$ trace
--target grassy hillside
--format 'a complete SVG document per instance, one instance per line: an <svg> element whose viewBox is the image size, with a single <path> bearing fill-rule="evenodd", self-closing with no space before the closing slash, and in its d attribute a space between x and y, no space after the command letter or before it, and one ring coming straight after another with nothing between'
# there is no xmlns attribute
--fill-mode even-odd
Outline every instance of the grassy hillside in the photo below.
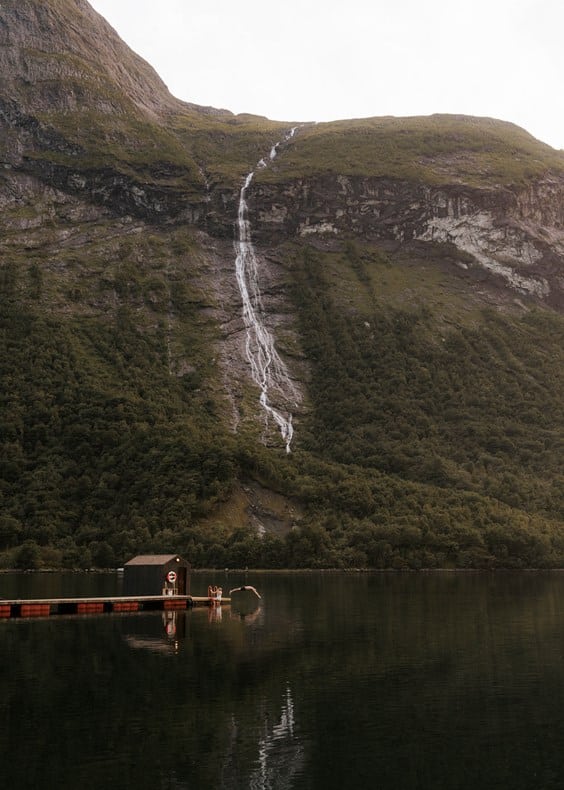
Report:
<svg viewBox="0 0 564 790"><path fill-rule="evenodd" d="M206 189L217 181L226 181L233 188L279 138L278 131L285 124L181 102L173 97L151 66L129 49L110 26L87 4L61 0L47 4L34 0L21 0L17 7L0 7L0 28L10 31L0 54L0 64L7 87L0 99L0 116L3 128L8 125L13 147L23 168L50 180L56 168L60 181L82 191L95 179L97 199L105 191L106 202L121 175L141 190L158 190L175 195L180 203L203 203ZM8 139L7 135L0 143L0 156Z"/></svg>
<svg viewBox="0 0 564 790"><path fill-rule="evenodd" d="M341 174L416 180L431 184L462 183L479 187L520 184L549 170L564 172L564 153L540 142L516 125L492 119L450 115L434 115L426 117L401 118L389 117L347 120L300 127L299 132L274 167L260 174L261 179L276 181L307 176L317 173L330 172Z"/></svg>
<svg viewBox="0 0 564 790"><path fill-rule="evenodd" d="M203 115L185 111L177 115L172 124L172 129L184 146L202 166L211 185L233 187L265 156L288 128L288 124L271 121L265 118L250 115L224 116Z"/></svg>
<svg viewBox="0 0 564 790"><path fill-rule="evenodd" d="M165 127L142 114L127 98L114 94L112 104L121 107L110 125L104 110L86 107L73 111L43 111L37 116L43 125L67 141L58 152L52 146L29 152L30 159L41 159L73 169L97 170L111 168L142 183L175 189L186 200L202 199L206 181L209 186L223 185L233 189L278 139L286 125L253 116L209 115L186 108L171 117Z"/></svg>

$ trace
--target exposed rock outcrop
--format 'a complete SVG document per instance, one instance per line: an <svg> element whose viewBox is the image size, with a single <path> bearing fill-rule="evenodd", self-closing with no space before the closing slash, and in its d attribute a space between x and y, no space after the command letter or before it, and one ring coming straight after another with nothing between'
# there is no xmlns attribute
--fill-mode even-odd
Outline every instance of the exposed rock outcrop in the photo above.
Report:
<svg viewBox="0 0 564 790"><path fill-rule="evenodd" d="M407 181L330 175L275 185L259 183L249 197L256 236L264 243L273 243L291 236L313 241L352 236L407 244L415 240L453 245L460 250L467 265L468 257L521 294L533 296L558 307L564 307L564 176L549 174L523 188L480 189L457 185L448 185L439 188Z"/></svg>
<svg viewBox="0 0 564 790"><path fill-rule="evenodd" d="M138 109L157 118L187 106L171 95L164 83L150 65L125 45L113 28L84 0L38 2L34 0L3 0L0 10L0 70L3 80L3 97L16 102L23 112L34 113L51 110L55 107L71 112L93 106L110 114L123 112L123 96L127 96Z"/></svg>
<svg viewBox="0 0 564 790"><path fill-rule="evenodd" d="M194 112L202 116L216 111L184 103L173 97L153 69L125 45L110 25L84 0L41 2L34 0L7 0L0 5L0 72L2 76L2 95L0 99L0 161L4 169L33 175L47 185L111 209L117 215L128 213L152 221L161 222L172 219L197 223L205 203L203 179L191 155L168 130L168 120L176 114Z"/></svg>

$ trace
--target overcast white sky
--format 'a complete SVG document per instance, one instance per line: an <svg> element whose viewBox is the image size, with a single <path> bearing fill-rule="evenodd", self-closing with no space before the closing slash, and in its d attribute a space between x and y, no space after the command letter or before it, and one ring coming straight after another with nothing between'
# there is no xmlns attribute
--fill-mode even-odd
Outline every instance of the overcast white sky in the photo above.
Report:
<svg viewBox="0 0 564 790"><path fill-rule="evenodd" d="M108 20L130 47L152 64L174 95L187 101L289 121L324 120L389 115L425 115L438 112L489 116L514 122L554 148L564 148L564 2L560 0L325 0L287 0L277 3L253 0L90 0L92 6Z"/></svg>

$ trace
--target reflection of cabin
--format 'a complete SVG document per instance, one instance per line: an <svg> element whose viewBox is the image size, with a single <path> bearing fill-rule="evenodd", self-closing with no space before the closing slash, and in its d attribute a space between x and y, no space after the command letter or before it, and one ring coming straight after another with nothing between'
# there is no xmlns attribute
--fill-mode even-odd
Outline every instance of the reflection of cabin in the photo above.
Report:
<svg viewBox="0 0 564 790"><path fill-rule="evenodd" d="M127 562L124 566L123 594L127 596L158 595L190 595L190 588L189 563L176 555L140 555Z"/></svg>

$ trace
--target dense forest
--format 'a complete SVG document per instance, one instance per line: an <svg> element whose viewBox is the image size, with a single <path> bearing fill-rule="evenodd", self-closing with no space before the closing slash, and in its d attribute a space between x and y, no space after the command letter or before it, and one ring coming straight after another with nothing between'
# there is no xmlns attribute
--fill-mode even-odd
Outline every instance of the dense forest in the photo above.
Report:
<svg viewBox="0 0 564 790"><path fill-rule="evenodd" d="M2 392L0 433L2 474L0 536L4 567L112 567L141 552L180 552L197 567L359 567L410 569L433 567L556 567L564 562L564 533L562 456L564 323L558 314L536 309L518 316L486 310L477 321L441 329L429 305L400 308L378 298L378 284L394 264L380 250L347 242L339 254L292 246L287 253L294 279L293 296L304 349L311 367L309 412L301 417L292 454L226 430L220 404L198 372L182 377L169 376L166 333L162 325L151 331L139 326L124 303L110 320L70 316L64 321L45 310L44 284L31 264L24 277L13 267L3 267L0 323ZM301 516L286 534L259 534L247 524L213 519L219 503L228 499L240 480L254 480L300 505ZM344 312L330 281L333 269L355 281L356 309ZM179 296L175 307L186 323L186 342L195 354L205 354L196 342L194 301Z"/></svg>

